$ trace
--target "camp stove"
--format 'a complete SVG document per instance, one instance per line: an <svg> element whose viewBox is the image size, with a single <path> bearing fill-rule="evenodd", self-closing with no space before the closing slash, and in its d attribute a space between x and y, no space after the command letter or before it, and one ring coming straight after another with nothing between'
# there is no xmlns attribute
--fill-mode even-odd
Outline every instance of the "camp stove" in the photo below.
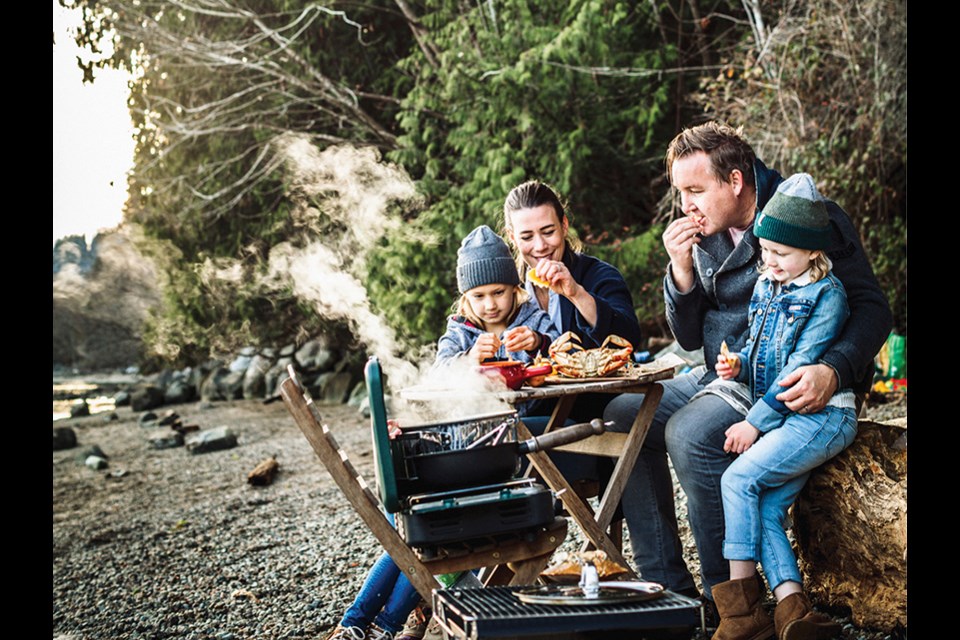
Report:
<svg viewBox="0 0 960 640"><path fill-rule="evenodd" d="M410 546L421 547L453 541L469 543L535 528L553 521L555 515L551 492L531 479L519 479L510 482L444 492L422 494L406 497L404 508L397 514L397 529Z"/></svg>
<svg viewBox="0 0 960 640"><path fill-rule="evenodd" d="M411 446L406 437L389 439L380 368L377 358L371 357L365 370L370 402L376 475L379 495L386 511L396 514L396 528L406 543L429 553L431 548L449 543L461 543L468 546L536 531L554 520L554 498L551 491L530 478L514 479L516 469L508 468L497 474L505 477L503 481L463 486L457 480L468 477L474 469L462 468L460 473L445 474L444 490L436 491L429 490L432 486L412 471L415 456L403 454ZM483 436L479 435L475 441L462 440L456 445L482 453ZM452 447L450 438L434 438L428 442ZM425 459L445 453L438 451L420 457ZM438 428L430 432L435 434L443 430ZM425 437L420 447L429 441Z"/></svg>

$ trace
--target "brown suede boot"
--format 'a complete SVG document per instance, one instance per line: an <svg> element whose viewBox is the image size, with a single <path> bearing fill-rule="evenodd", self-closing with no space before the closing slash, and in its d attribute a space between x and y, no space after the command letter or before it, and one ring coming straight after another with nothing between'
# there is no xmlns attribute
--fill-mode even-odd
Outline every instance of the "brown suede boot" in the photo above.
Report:
<svg viewBox="0 0 960 640"><path fill-rule="evenodd" d="M841 626L829 617L814 611L806 594L799 592L787 596L777 604L774 614L775 627L778 640L828 640L837 636L841 630Z"/></svg>
<svg viewBox="0 0 960 640"><path fill-rule="evenodd" d="M757 578L752 577L744 579L731 580L712 586L712 593L721 619L720 624L713 636L713 640L765 640L774 636L774 624L761 606L761 593Z"/></svg>

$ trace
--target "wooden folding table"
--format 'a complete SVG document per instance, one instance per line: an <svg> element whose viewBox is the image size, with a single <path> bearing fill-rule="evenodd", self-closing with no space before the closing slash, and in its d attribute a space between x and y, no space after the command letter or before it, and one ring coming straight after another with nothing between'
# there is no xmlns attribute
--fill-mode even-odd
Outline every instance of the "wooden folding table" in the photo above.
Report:
<svg viewBox="0 0 960 640"><path fill-rule="evenodd" d="M646 436L663 392L658 382L672 377L674 369L671 361L633 369L622 377L598 379L588 381L548 378L550 382L538 387L524 387L515 391L509 390L490 392L499 399L513 405L530 400L556 398L557 402L546 428L545 433L564 424L577 398L585 393L641 393L645 396L630 431L622 433L609 431L574 443L557 447L553 450L617 458L615 468L596 512L575 491L543 450L527 454L533 466L547 484L562 501L569 515L576 521L586 539L583 550L593 547L604 551L610 559L625 567L631 567L622 555L620 544L612 539L607 531ZM401 396L404 400L429 402L443 396L444 391L424 388L409 388L401 391ZM521 422L517 434L525 439L533 436Z"/></svg>

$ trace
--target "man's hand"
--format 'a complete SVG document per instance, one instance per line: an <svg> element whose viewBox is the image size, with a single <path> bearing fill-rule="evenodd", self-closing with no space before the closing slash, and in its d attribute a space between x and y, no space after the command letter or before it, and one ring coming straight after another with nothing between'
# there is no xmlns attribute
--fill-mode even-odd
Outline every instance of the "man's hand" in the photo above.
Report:
<svg viewBox="0 0 960 640"><path fill-rule="evenodd" d="M823 409L828 401L837 390L839 383L835 371L829 366L822 364L815 364L800 367L786 376L779 384L787 389L777 395L776 399L782 402L792 411L800 413L814 413Z"/></svg>
<svg viewBox="0 0 960 640"><path fill-rule="evenodd" d="M692 253L694 245L699 243L699 237L700 227L692 217L686 216L675 220L667 227L662 236L664 246L670 258L673 278L678 290L683 294L694 288L695 276Z"/></svg>

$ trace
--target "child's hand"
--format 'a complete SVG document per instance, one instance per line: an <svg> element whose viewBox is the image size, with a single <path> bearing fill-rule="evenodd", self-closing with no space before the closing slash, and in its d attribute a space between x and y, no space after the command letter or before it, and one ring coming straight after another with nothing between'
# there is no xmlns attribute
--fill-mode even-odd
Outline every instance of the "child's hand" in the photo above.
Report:
<svg viewBox="0 0 960 640"><path fill-rule="evenodd" d="M716 372L721 379L728 380L736 378L740 371L741 366L739 357L732 354L728 357L718 354L715 368Z"/></svg>
<svg viewBox="0 0 960 640"><path fill-rule="evenodd" d="M501 345L501 341L497 335L492 333L485 333L480 335L473 347L470 349L469 354L478 364L489 358L495 358Z"/></svg>
<svg viewBox="0 0 960 640"><path fill-rule="evenodd" d="M734 424L725 431L726 439L724 445L724 451L740 454L749 449L759 436L760 433L758 429L745 420Z"/></svg>
<svg viewBox="0 0 960 640"><path fill-rule="evenodd" d="M394 439L402 433L399 422L394 419L388 419L387 422L388 432L388 436L390 439Z"/></svg>
<svg viewBox="0 0 960 640"><path fill-rule="evenodd" d="M540 336L530 328L525 326L520 326L507 330L503 335L503 343L508 351L512 352L525 351L531 351L539 347L540 340Z"/></svg>

